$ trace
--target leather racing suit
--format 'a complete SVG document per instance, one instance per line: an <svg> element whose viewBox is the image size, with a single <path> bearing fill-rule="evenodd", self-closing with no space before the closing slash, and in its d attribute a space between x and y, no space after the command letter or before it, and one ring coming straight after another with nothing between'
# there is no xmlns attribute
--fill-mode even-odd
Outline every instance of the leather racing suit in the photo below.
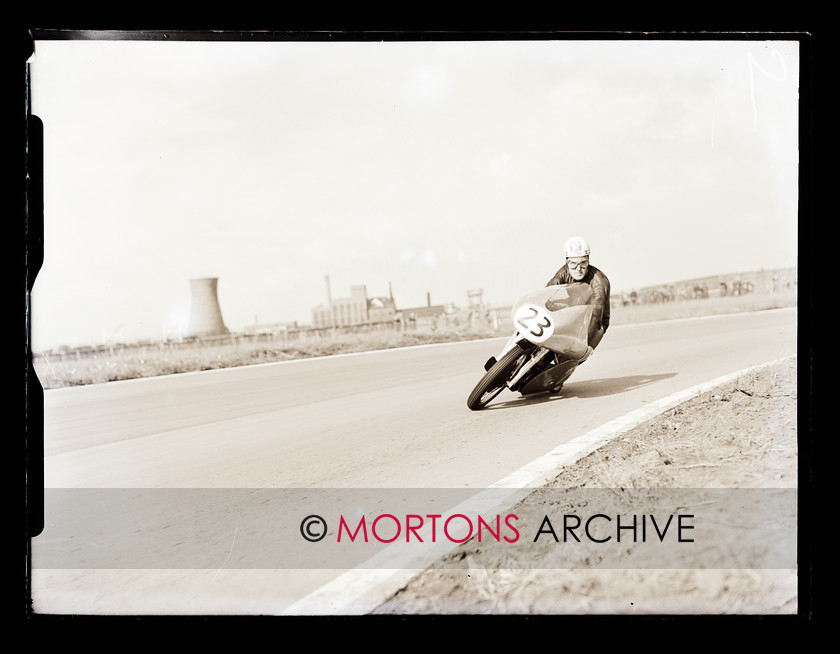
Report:
<svg viewBox="0 0 840 654"><path fill-rule="evenodd" d="M588 345L594 349L599 344L609 326L610 320L610 282L604 273L594 266L589 265L586 273L581 280L576 280L572 277L567 265L565 263L549 281L546 286L565 284L584 283L589 284L593 292L592 304L594 308L588 331Z"/></svg>

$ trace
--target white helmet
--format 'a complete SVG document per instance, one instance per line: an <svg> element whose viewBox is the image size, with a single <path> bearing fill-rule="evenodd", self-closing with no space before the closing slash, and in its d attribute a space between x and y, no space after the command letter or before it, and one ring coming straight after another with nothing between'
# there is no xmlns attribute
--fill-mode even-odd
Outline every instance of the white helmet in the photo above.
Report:
<svg viewBox="0 0 840 654"><path fill-rule="evenodd" d="M566 258L588 256L590 255L590 247L588 243L584 238L578 237L573 237L566 241L564 248Z"/></svg>

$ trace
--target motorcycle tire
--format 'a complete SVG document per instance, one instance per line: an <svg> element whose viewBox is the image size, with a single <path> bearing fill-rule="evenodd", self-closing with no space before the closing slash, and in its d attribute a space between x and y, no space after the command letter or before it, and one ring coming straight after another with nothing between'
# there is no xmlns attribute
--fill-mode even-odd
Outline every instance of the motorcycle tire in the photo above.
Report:
<svg viewBox="0 0 840 654"><path fill-rule="evenodd" d="M481 409L491 401L504 389L514 370L518 368L517 363L525 352L521 346L517 344L488 370L470 394L467 401L467 406L472 410Z"/></svg>

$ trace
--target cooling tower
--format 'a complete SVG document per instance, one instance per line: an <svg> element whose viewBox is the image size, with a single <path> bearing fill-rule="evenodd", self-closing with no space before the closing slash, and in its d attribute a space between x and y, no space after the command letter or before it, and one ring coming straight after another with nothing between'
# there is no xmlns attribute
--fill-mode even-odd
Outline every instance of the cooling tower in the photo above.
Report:
<svg viewBox="0 0 840 654"><path fill-rule="evenodd" d="M217 278L190 279L191 291L191 303L188 336L209 336L226 334L230 332L225 325L222 316L217 295Z"/></svg>

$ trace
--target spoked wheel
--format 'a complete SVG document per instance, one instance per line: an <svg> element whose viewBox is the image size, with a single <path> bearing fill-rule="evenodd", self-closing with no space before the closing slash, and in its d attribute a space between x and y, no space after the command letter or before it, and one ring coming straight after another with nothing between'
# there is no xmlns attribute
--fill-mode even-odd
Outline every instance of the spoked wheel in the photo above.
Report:
<svg viewBox="0 0 840 654"><path fill-rule="evenodd" d="M467 401L468 407L472 410L477 410L482 408L495 398L505 387L513 371L518 368L518 362L525 352L522 347L517 344L489 369L473 390Z"/></svg>

